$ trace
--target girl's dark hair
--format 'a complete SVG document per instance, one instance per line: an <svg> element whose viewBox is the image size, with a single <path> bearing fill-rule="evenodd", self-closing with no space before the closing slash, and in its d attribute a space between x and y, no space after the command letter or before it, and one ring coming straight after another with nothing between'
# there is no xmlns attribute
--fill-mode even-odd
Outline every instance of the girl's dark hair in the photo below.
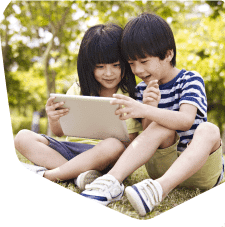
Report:
<svg viewBox="0 0 225 227"><path fill-rule="evenodd" d="M94 71L96 64L110 64L119 61L121 66L121 81L119 85L123 92L128 92L130 96L134 98L135 88L136 84L135 77L131 70L129 65L122 56L121 51L121 38L123 30L120 26L112 23L104 25L97 25L90 28L85 33L79 49L77 65L78 74L81 90L82 95L93 96L99 96L100 88L100 83L95 79L94 75Z"/></svg>
<svg viewBox="0 0 225 227"><path fill-rule="evenodd" d="M156 15L148 13L144 13L135 18L129 21L125 26L122 38L122 52L126 60L136 60L138 56L138 58L145 58L147 54L148 56L158 57L162 60L166 59L165 58L168 50L173 50L174 54L173 58L171 61L171 65L174 66L176 65L176 46L174 38L172 31L170 27L166 21L160 17Z"/></svg>

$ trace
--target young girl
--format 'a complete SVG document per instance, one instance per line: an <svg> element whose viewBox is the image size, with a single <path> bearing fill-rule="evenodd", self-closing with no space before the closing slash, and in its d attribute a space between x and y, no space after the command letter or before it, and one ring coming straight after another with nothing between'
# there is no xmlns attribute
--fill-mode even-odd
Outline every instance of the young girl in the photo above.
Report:
<svg viewBox="0 0 225 227"><path fill-rule="evenodd" d="M28 130L22 130L15 136L15 147L19 152L36 165L23 164L30 170L52 181L61 180L66 180L75 178L75 182L82 191L86 184L91 182L96 178L109 170L121 155L125 148L122 142L114 138L109 138L97 143L89 144L73 142L73 138L67 138L67 141L58 141L45 135L40 135ZM136 83L133 75L127 62L122 57L120 50L120 41L123 29L117 25L113 24L106 25L96 25L87 30L83 38L78 55L77 67L79 80L80 84L76 83L68 90L67 94L93 96L111 97L114 93L127 95L134 98L134 91ZM59 121L60 117L66 115L70 110L66 108L62 108L63 102L57 103L53 103L54 97L50 97L47 101L46 108L50 128L55 135L59 137L64 135ZM133 119L126 120L126 122L131 142L142 128L140 123Z"/></svg>

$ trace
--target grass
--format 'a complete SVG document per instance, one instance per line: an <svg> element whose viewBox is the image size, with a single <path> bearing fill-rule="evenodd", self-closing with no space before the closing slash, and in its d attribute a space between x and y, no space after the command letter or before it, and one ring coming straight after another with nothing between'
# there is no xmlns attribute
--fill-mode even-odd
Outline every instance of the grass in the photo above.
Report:
<svg viewBox="0 0 225 227"><path fill-rule="evenodd" d="M177 189L172 190L166 198L161 202L159 206L155 207L155 209L149 214L144 217L140 217L135 211L127 199L126 196L123 196L122 200L116 202L108 205L108 207L119 212L131 217L134 218L142 220L150 219L161 214L162 213L179 205L190 199L191 199L200 194L204 191L197 189L175 188ZM125 187L139 182L149 177L146 170L144 166L142 166L132 174L124 181L124 185ZM71 181L64 181L58 182L56 183L60 185L63 187L67 188L67 189L80 194L81 192L74 184L73 180L69 180ZM30 164L32 163L18 152L16 151L18 157L20 161L25 162Z"/></svg>

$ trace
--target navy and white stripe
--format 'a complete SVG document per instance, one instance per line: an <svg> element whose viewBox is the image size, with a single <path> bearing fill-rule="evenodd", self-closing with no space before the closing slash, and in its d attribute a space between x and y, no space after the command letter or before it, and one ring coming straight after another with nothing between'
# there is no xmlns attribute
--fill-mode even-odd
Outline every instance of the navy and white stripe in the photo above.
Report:
<svg viewBox="0 0 225 227"><path fill-rule="evenodd" d="M190 130L186 131L181 131L177 130L177 132L180 137L180 141L178 145L178 150L182 151L186 148L187 144L193 137L194 132L198 125L203 122L207 122L207 101L204 82L200 74L194 71L187 71L182 69L178 75L174 79L169 82L165 84L160 85L159 87L161 94L161 99L158 106L160 108L166 109L174 111L179 111L180 105L184 103L193 105L197 107L197 114L193 125ZM143 81L137 85L136 90L136 100L142 102L143 98L143 93L147 86Z"/></svg>

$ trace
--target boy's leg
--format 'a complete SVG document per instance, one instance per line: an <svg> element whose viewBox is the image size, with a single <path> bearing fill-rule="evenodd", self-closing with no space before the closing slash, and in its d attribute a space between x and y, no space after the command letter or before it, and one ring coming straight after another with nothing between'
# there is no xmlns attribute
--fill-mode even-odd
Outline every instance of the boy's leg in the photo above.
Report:
<svg viewBox="0 0 225 227"><path fill-rule="evenodd" d="M215 151L215 155L216 154L221 144L220 137L219 129L214 125L210 123L202 123L196 130L192 141L190 145L182 153L170 167L163 176L155 180L148 179L136 184L131 187L126 187L126 194L128 198L132 205L139 214L143 216L147 213L151 211L157 205L167 196L169 192L184 181L192 176L199 171L203 167L207 160L210 155ZM215 184L221 172L217 172L217 176L214 177L214 182ZM222 162L218 162L221 163L220 170L222 170ZM218 156L218 161L223 158Z"/></svg>
<svg viewBox="0 0 225 227"><path fill-rule="evenodd" d="M107 174L103 176L98 178L89 185L86 186L85 191L80 195L93 199L102 204L106 205L111 202L119 200L122 196L124 191L124 187L122 181L133 172L147 162L154 154L158 147L164 148L172 145L175 141L176 135L175 131L170 130L163 127L154 122L153 122L132 142L121 156L112 169Z"/></svg>
<svg viewBox="0 0 225 227"><path fill-rule="evenodd" d="M125 148L123 144L118 140L113 138L109 138L102 141L96 145L92 148L78 155L64 164L59 167L45 172L44 177L48 179L53 181L58 180L66 180L76 178L82 173L86 172L88 170L93 170L102 171L110 165L113 165L124 151Z"/></svg>
<svg viewBox="0 0 225 227"><path fill-rule="evenodd" d="M176 139L176 135L175 131L170 130L163 127L154 122L153 122L133 141L121 156L112 169L107 173L113 176L121 183L122 183L124 179L144 164L154 155L155 151L159 148L166 148L174 144Z"/></svg>
<svg viewBox="0 0 225 227"><path fill-rule="evenodd" d="M36 133L29 130L24 129L19 132L14 139L15 147L19 152L29 160L37 165L45 167L48 169L53 169L62 165L68 161L60 154L55 150L51 148L48 146L49 142L46 138Z"/></svg>
<svg viewBox="0 0 225 227"><path fill-rule="evenodd" d="M162 187L163 191L163 198L165 198L169 192L184 181L189 178L199 170L201 169L206 162L210 154L217 150L221 144L220 133L218 127L210 123L206 122L199 125L195 132L192 140L189 146L182 153L176 161L175 161L164 175L156 180L159 182Z"/></svg>

